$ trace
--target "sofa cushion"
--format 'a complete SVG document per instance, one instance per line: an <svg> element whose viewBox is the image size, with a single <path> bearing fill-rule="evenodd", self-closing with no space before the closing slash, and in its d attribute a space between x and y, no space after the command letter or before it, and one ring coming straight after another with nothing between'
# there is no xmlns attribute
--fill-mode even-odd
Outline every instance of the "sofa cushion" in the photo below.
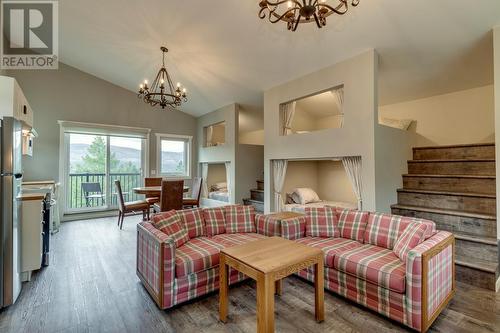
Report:
<svg viewBox="0 0 500 333"><path fill-rule="evenodd" d="M226 206L225 209L226 229L226 233L256 233L255 220L255 209L253 206L233 205L231 206Z"/></svg>
<svg viewBox="0 0 500 333"><path fill-rule="evenodd" d="M378 246L392 250L397 239L404 230L411 222L412 218L380 213L370 213L368 222L364 236L364 243Z"/></svg>
<svg viewBox="0 0 500 333"><path fill-rule="evenodd" d="M266 236L260 234L254 233L240 233L236 234L220 234L213 237L212 240L224 246L225 247L229 247L244 244L253 241L261 239L266 238Z"/></svg>
<svg viewBox="0 0 500 333"><path fill-rule="evenodd" d="M203 209L203 214L207 236L213 236L219 234L225 233L225 223L226 225L225 216L225 207L216 207L214 208L209 208Z"/></svg>
<svg viewBox="0 0 500 333"><path fill-rule="evenodd" d="M427 227L425 224L419 223L414 222L409 225L403 232L397 240L393 250L397 257L401 259L405 263L409 251L411 250L421 243L424 239L425 232Z"/></svg>
<svg viewBox="0 0 500 333"><path fill-rule="evenodd" d="M187 230L185 229L179 216L174 209L170 211L154 214L151 219L151 223L153 226L174 239L176 247L179 247L189 241L189 236Z"/></svg>
<svg viewBox="0 0 500 333"><path fill-rule="evenodd" d="M315 237L338 237L340 236L337 223L337 217L336 213L335 208L331 207L305 207L306 223L306 236Z"/></svg>
<svg viewBox="0 0 500 333"><path fill-rule="evenodd" d="M364 245L356 241L350 239L340 238L332 238L310 237L304 237L306 238L297 239L296 242L313 247L318 248L322 250L324 254L324 262L325 266L333 268L334 266L334 256L345 251L363 246Z"/></svg>
<svg viewBox="0 0 500 333"><path fill-rule="evenodd" d="M369 216L369 212L358 211L354 210L344 209L337 208L336 210L338 217L338 224L340 235L340 237L345 238L352 239L361 242L363 242L365 230L368 222Z"/></svg>
<svg viewBox="0 0 500 333"><path fill-rule="evenodd" d="M202 216L202 209L198 208L189 209L179 210L177 212L184 224L184 225L188 232L190 238L200 237L206 235L205 228Z"/></svg>
<svg viewBox="0 0 500 333"><path fill-rule="evenodd" d="M360 247L345 251L335 256L334 261L334 267L338 270L393 291L401 293L405 293L405 264L390 250L369 244L365 244Z"/></svg>
<svg viewBox="0 0 500 333"><path fill-rule="evenodd" d="M175 267L176 265L176 277L180 277L205 270L218 265L219 263L219 251L224 248L224 246L206 237L200 237L198 238L192 239L176 250Z"/></svg>

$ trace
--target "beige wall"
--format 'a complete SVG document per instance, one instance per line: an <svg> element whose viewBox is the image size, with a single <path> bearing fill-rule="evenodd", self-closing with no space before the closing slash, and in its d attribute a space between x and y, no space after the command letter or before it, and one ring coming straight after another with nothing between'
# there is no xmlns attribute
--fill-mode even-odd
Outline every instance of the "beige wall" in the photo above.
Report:
<svg viewBox="0 0 500 333"><path fill-rule="evenodd" d="M210 189L211 185L212 185L219 182L226 182L226 171L225 164L219 163L217 164L209 164L207 181L208 189Z"/></svg>
<svg viewBox="0 0 500 333"><path fill-rule="evenodd" d="M374 126L377 118L376 97L376 68L378 63L377 56L374 50L370 50L352 58L268 90L264 95L265 139L265 184L266 188L265 199L266 212L272 212L274 205L271 160L276 159L316 159L349 156L361 156L363 160L363 168L362 172L364 207L369 210L376 210L375 191L375 133ZM287 102L343 85L345 92L344 110L345 114L344 129L329 129L301 135L279 136L279 105ZM401 178L400 174L394 176Z"/></svg>
<svg viewBox="0 0 500 333"><path fill-rule="evenodd" d="M239 110L239 144L258 145L264 145L264 121L263 112L262 108L252 106L244 105L240 105Z"/></svg>
<svg viewBox="0 0 500 333"><path fill-rule="evenodd" d="M500 133L500 26L493 29L493 33L494 37L494 86L495 116L494 120L495 128L495 133ZM500 174L500 163L496 163L496 182L497 198L500 198L500 177L497 176ZM496 150L496 156L500 156L500 135L495 136ZM497 216L497 239L500 239L500 220ZM500 211L500 200L497 200L497 215Z"/></svg>
<svg viewBox="0 0 500 333"><path fill-rule="evenodd" d="M402 103L379 107L379 117L384 117L396 119L410 119L415 120L409 130L417 133L416 146L459 144L494 142L494 85L481 87Z"/></svg>
<svg viewBox="0 0 500 333"><path fill-rule="evenodd" d="M283 190L284 200L286 193L291 193L294 188L302 187L306 187L311 188L316 191L318 191L318 172L317 161L290 161L287 167L287 171L284 185Z"/></svg>
<svg viewBox="0 0 500 333"><path fill-rule="evenodd" d="M318 183L317 192L322 200L357 203L356 197L353 191L351 183L343 166L341 161L317 161L318 179Z"/></svg>
<svg viewBox="0 0 500 333"><path fill-rule="evenodd" d="M59 148L60 134L58 120L62 120L116 125L148 128L152 130L150 139L149 164L151 169L156 169L156 138L154 133L163 133L196 136L196 119L191 116L177 110L167 109L163 110L158 107L152 107L137 98L136 94L103 80L59 62L59 70L24 70L6 71L6 75L16 78L34 111L34 125L39 135L34 144L34 156L23 158L23 167L26 181L52 179L59 180ZM196 170L196 154L192 154L192 170ZM192 142L196 148L196 139Z"/></svg>

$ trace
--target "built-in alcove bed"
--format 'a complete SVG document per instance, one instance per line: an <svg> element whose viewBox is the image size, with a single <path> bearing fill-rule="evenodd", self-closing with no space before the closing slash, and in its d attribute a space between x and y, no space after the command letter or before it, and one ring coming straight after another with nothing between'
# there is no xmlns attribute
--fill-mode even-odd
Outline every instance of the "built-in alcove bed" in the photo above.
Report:
<svg viewBox="0 0 500 333"><path fill-rule="evenodd" d="M201 163L202 177L205 180L203 186L202 198L210 200L210 204L214 205L230 203L230 182L228 182L231 163L227 162L221 162L219 163Z"/></svg>
<svg viewBox="0 0 500 333"><path fill-rule="evenodd" d="M277 203L276 211L285 211L304 212L306 207L317 207L332 206L351 209L361 209L361 201L360 194L361 190L360 178L361 174L361 156L323 159L289 160L272 160L273 167L275 191L275 204Z"/></svg>

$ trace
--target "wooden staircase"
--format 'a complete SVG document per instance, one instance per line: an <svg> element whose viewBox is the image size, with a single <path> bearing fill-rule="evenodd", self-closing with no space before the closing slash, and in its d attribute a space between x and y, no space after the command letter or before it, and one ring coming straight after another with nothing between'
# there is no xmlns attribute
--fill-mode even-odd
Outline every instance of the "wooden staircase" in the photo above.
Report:
<svg viewBox="0 0 500 333"><path fill-rule="evenodd" d="M265 212L264 211L264 182L260 180L257 180L257 188L255 189L251 189L250 191L251 197L243 200L245 205L251 205L255 207L256 212L261 213Z"/></svg>
<svg viewBox="0 0 500 333"><path fill-rule="evenodd" d="M395 214L433 220L439 230L446 230L454 233L456 238L456 280L484 288L495 290L499 276L499 245L497 240L496 209L495 144L491 144L456 145L450 146L425 147L413 148L413 160L408 161L408 174L403 175L403 188L398 190L398 204L392 206L392 213Z"/></svg>

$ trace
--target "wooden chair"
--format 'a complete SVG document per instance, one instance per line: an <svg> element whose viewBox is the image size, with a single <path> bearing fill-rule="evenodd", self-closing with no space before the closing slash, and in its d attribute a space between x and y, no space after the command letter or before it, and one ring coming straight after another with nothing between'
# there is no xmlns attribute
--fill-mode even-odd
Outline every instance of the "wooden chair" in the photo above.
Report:
<svg viewBox="0 0 500 333"><path fill-rule="evenodd" d="M143 215L143 220L149 220L149 215L150 205L144 200L140 200L129 202L125 202L124 199L120 181L116 180L114 181L117 192L119 207L118 225L122 228L125 215L130 213L135 214L135 212L142 211Z"/></svg>
<svg viewBox="0 0 500 333"><path fill-rule="evenodd" d="M145 180L145 187L161 186L162 181L162 177L146 177ZM149 205L152 206L156 203L160 203L160 199L158 196L152 195L145 195L145 198Z"/></svg>
<svg viewBox="0 0 500 333"><path fill-rule="evenodd" d="M202 187L202 183L203 181L201 177L195 177L194 179L193 177L192 188L192 193L191 197L185 198L183 200L183 204L184 208L200 207L199 206L199 204L201 195Z"/></svg>
<svg viewBox="0 0 500 333"><path fill-rule="evenodd" d="M176 210L182 210L183 206L184 180L174 181L167 181L163 180L161 184L161 189L160 204L154 204L154 212L163 212L175 209Z"/></svg>

